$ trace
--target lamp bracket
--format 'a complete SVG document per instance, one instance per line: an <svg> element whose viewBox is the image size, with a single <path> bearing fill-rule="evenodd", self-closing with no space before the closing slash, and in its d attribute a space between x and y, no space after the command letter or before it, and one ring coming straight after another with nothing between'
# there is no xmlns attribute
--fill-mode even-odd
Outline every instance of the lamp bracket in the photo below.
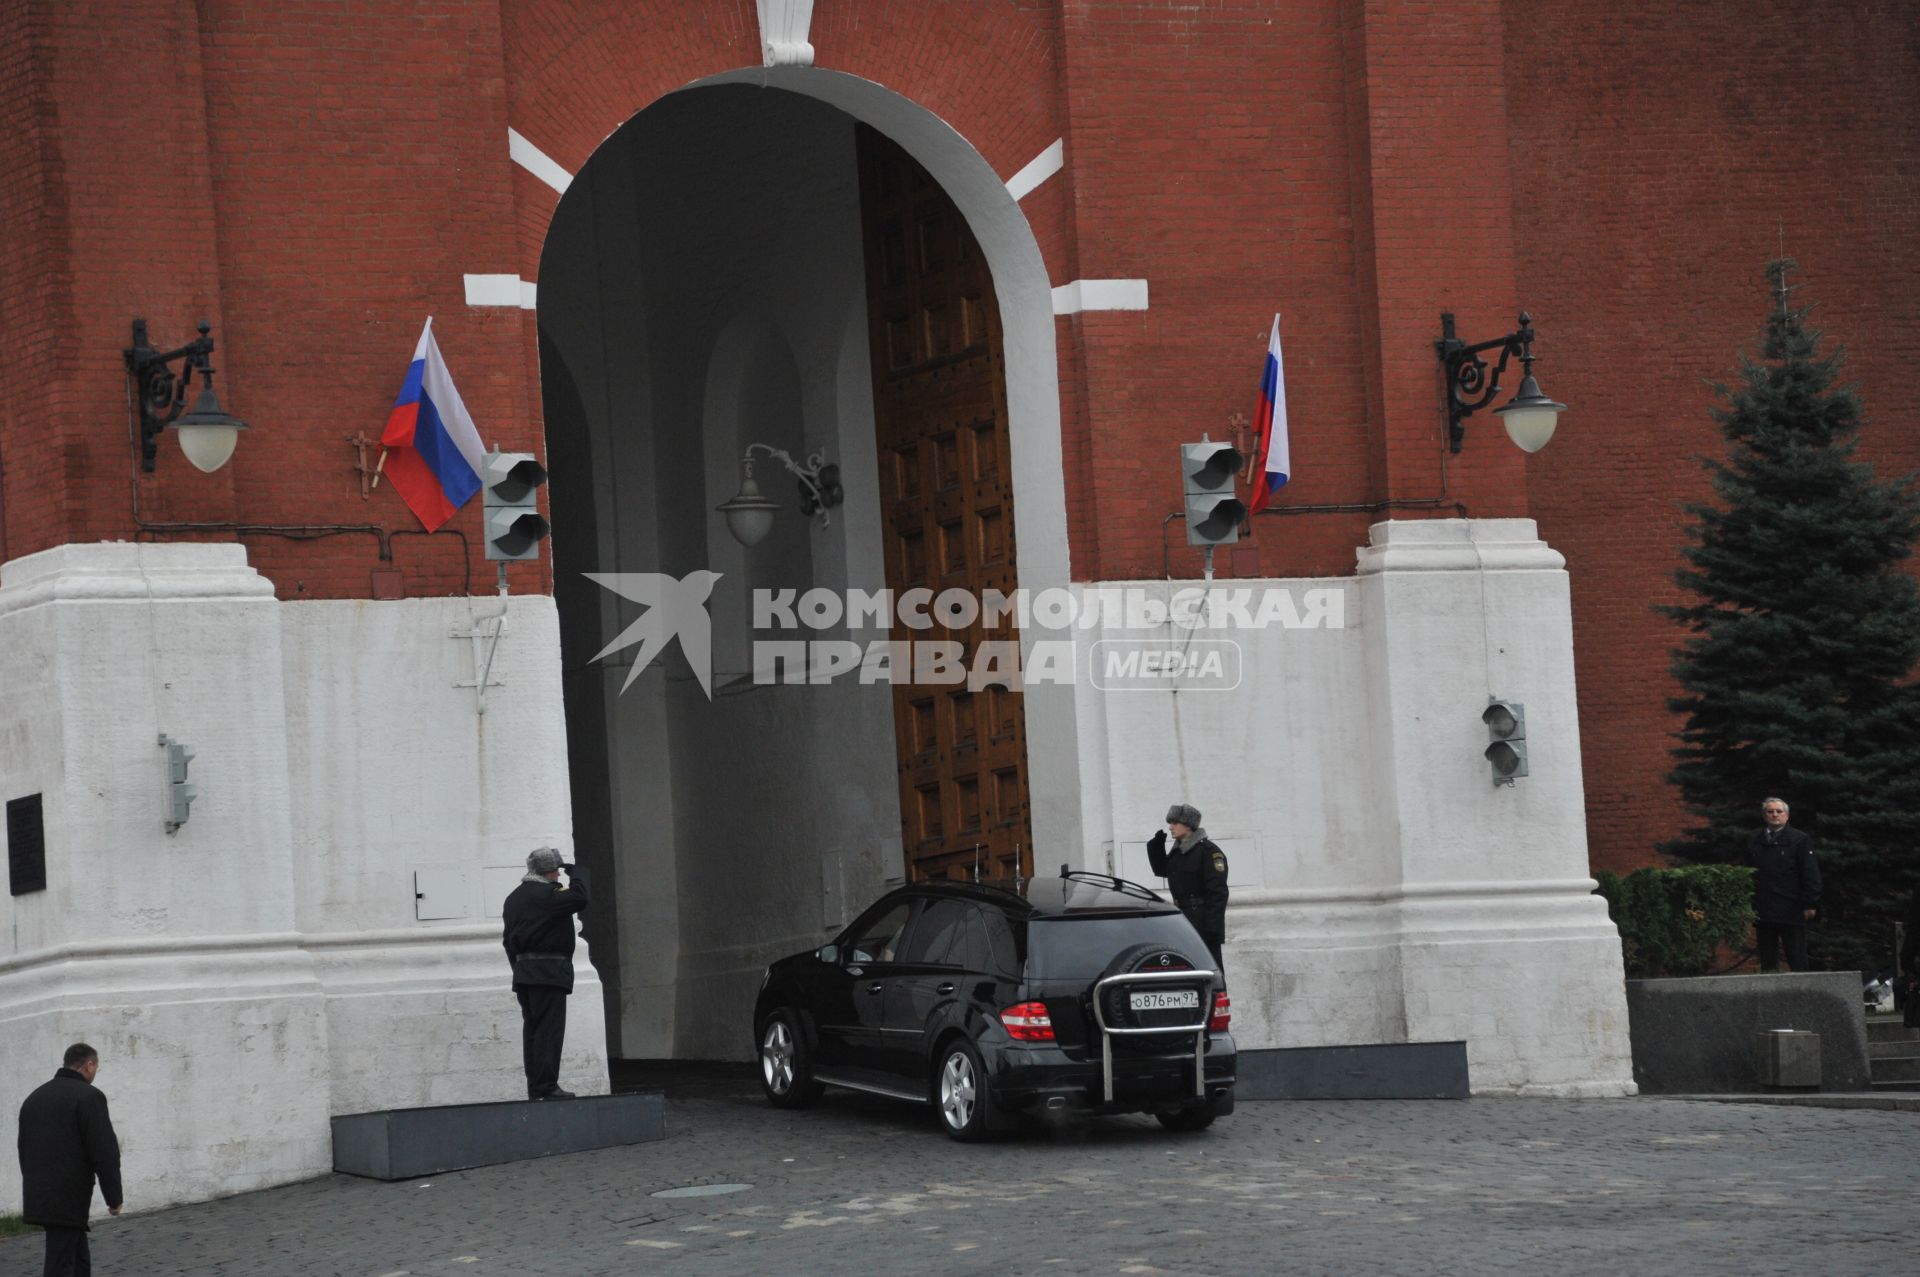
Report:
<svg viewBox="0 0 1920 1277"><path fill-rule="evenodd" d="M1463 449L1464 419L1490 403L1498 392L1502 376L1512 358L1518 355L1528 373L1534 358L1530 349L1535 336L1529 313L1522 311L1518 318L1519 326L1513 333L1471 345L1456 338L1453 313L1442 312L1442 337L1434 345L1445 372L1449 419L1448 440L1450 451L1457 454ZM1487 362L1481 356L1496 349L1501 353L1497 364L1492 367L1490 377Z"/></svg>
<svg viewBox="0 0 1920 1277"><path fill-rule="evenodd" d="M150 344L147 320L138 317L132 321L132 346L122 352L139 401L142 470L149 473L155 470L158 436L184 412L188 389L196 370L201 374L203 386L210 389L214 370L209 359L216 346L210 335L210 324L204 320L198 325L199 338L171 351L160 351ZM167 365L182 358L186 361L178 374Z"/></svg>
<svg viewBox="0 0 1920 1277"><path fill-rule="evenodd" d="M839 479L839 467L828 462L824 448L808 454L804 463L797 461L788 451L759 443L752 443L746 448L743 460L744 474L751 476L753 458L757 452L779 461L787 471L795 476L800 484L802 513L811 516L817 514L820 528L830 526L829 508L842 502L844 495Z"/></svg>

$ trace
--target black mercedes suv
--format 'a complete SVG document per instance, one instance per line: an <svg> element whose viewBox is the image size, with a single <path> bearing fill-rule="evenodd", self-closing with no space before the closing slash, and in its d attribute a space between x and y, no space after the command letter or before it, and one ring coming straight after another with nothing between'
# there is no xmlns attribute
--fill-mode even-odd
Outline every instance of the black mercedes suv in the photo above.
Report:
<svg viewBox="0 0 1920 1277"><path fill-rule="evenodd" d="M927 881L885 895L831 943L770 965L755 1006L754 1029L765 1094L773 1105L791 1109L812 1104L828 1084L932 1105L949 1136L970 1141L1017 1124L1021 1115L1068 1107L1097 1113L1152 1112L1169 1129L1195 1131L1234 1109L1235 1058L1228 996L1199 935L1173 905L1139 883L1063 868L1062 876L975 883Z"/></svg>

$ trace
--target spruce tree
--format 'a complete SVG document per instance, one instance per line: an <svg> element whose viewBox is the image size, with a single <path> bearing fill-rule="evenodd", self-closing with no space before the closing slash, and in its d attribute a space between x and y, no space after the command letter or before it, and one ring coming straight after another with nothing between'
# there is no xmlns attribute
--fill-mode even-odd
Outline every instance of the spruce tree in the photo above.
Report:
<svg viewBox="0 0 1920 1277"><path fill-rule="evenodd" d="M1677 582L1698 601L1659 609L1684 624L1690 635L1674 653L1672 671L1684 690L1668 706L1684 718L1670 778L1699 824L1660 850L1689 861L1742 862L1765 796L1787 800L1793 825L1812 835L1825 880L1822 916L1809 933L1816 968L1890 969L1892 924L1920 877L1920 691L1911 680L1920 651L1920 594L1906 565L1920 522L1920 505L1908 480L1877 481L1869 465L1855 459L1862 412L1852 388L1835 385L1843 353L1819 354L1821 333L1805 324L1811 307L1796 307L1788 280L1797 264L1784 258L1766 267L1772 296L1758 360L1741 356L1738 388L1715 386L1725 404L1713 413L1729 445L1725 460L1705 460L1716 501L1686 506L1692 520Z"/></svg>

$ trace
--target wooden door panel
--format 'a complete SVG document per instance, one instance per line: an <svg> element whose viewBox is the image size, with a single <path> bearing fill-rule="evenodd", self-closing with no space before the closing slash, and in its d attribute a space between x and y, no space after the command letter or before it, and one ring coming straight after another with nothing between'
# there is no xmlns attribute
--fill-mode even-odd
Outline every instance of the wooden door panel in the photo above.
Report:
<svg viewBox="0 0 1920 1277"><path fill-rule="evenodd" d="M943 190L899 147L862 125L858 140L876 422L888 585L897 596L912 588L967 590L980 600L989 589L1010 594L1017 586L1015 529L1001 334L989 274L973 236ZM903 835L912 878L1032 873L1022 696L1012 689L896 682L893 691ZM962 644L967 669L984 641L1018 641L1017 629L976 620L969 625L914 630L896 622L892 638L914 642L950 641Z"/></svg>

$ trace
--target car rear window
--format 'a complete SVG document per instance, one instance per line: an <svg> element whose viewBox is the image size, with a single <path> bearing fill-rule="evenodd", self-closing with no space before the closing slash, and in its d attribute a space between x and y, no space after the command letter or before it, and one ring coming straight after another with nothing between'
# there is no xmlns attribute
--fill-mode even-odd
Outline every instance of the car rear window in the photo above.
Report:
<svg viewBox="0 0 1920 1277"><path fill-rule="evenodd" d="M1028 974L1030 979L1092 979L1100 975L1119 953L1138 943L1162 943L1188 957L1197 967L1212 967L1208 950L1183 915L1174 912L1126 916L1100 916L1034 917L1028 924Z"/></svg>

